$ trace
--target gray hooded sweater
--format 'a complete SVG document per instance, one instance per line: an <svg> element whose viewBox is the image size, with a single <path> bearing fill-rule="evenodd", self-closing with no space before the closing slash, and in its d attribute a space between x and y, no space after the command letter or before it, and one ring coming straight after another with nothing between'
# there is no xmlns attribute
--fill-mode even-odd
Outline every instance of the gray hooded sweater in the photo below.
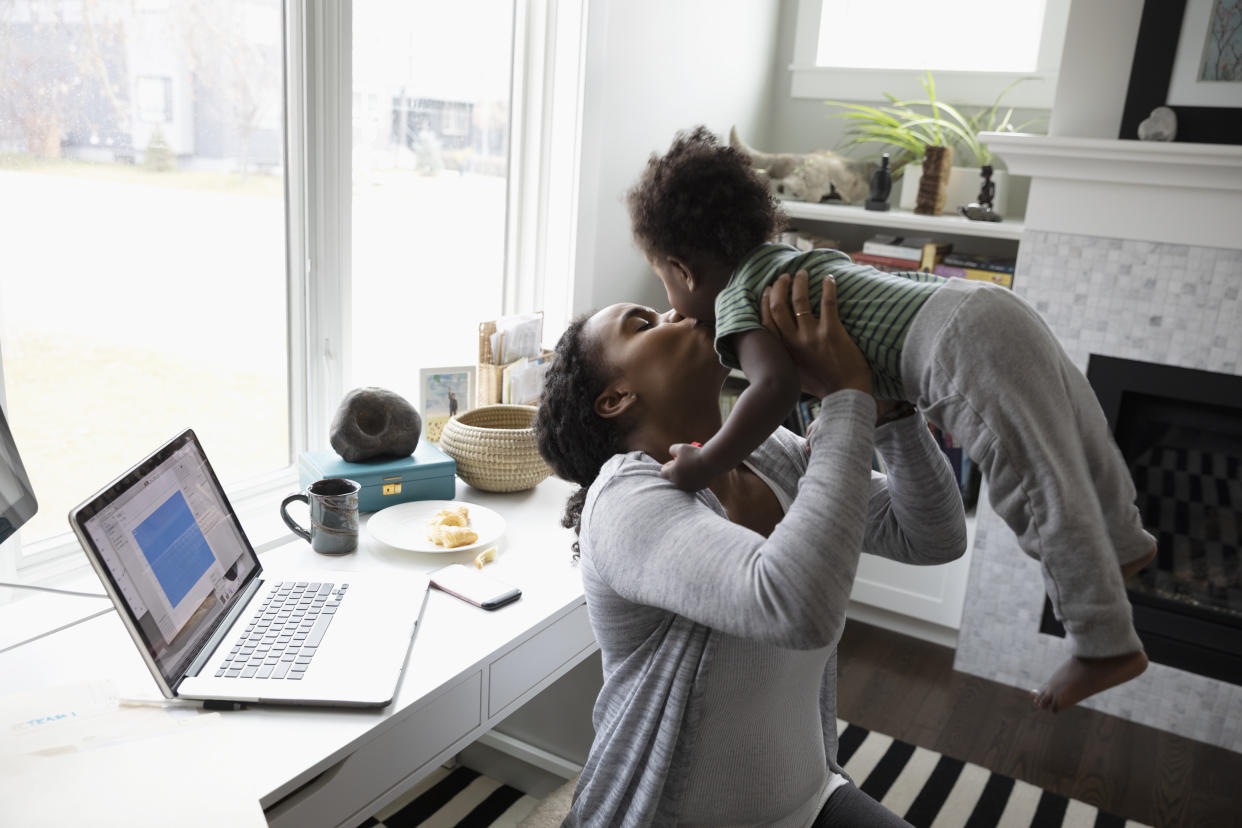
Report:
<svg viewBox="0 0 1242 828"><path fill-rule="evenodd" d="M617 826L698 824L765 825L809 824L836 765L836 649L861 549L911 564L939 564L958 558L966 547L963 509L952 472L919 415L876 428L874 400L862 392L842 391L825 398L810 443L780 428L749 458L749 465L793 503L768 539L729 520L712 491L682 492L659 475L660 463L640 451L616 456L606 463L587 493L580 530L581 567L591 624L601 648L604 684L594 708L595 739L565 826ZM888 465L888 477L871 471L873 444ZM812 681L780 681L773 677L811 675ZM696 741L713 749L696 754ZM710 737L700 738L700 727L711 727Z"/></svg>

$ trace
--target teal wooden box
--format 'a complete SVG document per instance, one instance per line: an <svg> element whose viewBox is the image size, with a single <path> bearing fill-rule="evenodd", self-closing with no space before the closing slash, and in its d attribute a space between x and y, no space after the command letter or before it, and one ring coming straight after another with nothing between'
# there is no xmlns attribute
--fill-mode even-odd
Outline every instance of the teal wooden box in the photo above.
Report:
<svg viewBox="0 0 1242 828"><path fill-rule="evenodd" d="M299 482L303 489L316 480L341 476L360 483L359 510L365 512L373 512L398 503L417 500L452 500L456 494L455 462L430 441L420 440L413 455L393 460L357 463L347 462L333 450L313 450L299 454Z"/></svg>

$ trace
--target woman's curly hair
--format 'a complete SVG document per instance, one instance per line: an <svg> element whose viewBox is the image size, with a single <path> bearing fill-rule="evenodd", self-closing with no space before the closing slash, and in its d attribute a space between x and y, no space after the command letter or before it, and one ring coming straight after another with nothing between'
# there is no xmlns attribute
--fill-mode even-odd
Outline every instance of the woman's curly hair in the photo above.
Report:
<svg viewBox="0 0 1242 828"><path fill-rule="evenodd" d="M733 265L758 245L773 239L787 222L767 184L754 169L749 158L740 151L723 144L702 125L691 130L678 132L668 152L662 156L652 155L638 182L628 191L627 200L634 238L645 254L676 256L698 262L705 257Z"/></svg>
<svg viewBox="0 0 1242 828"><path fill-rule="evenodd" d="M557 342L553 361L546 374L534 425L538 451L560 478L579 484L579 489L569 498L561 523L578 533L587 490L606 461L614 455L626 451L624 441L625 433L616 419L605 419L595 412L594 403L609 379L601 356L582 333L589 315L573 320ZM574 558L578 559L580 548L576 538L573 544Z"/></svg>

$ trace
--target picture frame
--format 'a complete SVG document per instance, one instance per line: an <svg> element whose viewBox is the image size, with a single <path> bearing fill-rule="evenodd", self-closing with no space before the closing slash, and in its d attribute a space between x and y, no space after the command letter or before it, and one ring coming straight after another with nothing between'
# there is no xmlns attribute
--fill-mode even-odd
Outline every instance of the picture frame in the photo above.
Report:
<svg viewBox="0 0 1242 828"><path fill-rule="evenodd" d="M1175 59L1171 74L1168 100L1170 104L1212 107L1242 107L1242 24L1242 0L1187 0Z"/></svg>
<svg viewBox="0 0 1242 828"><path fill-rule="evenodd" d="M475 407L476 391L476 367L472 365L462 366L421 368L420 373L420 412L423 422L423 439L438 443L444 426L452 416L465 412Z"/></svg>
<svg viewBox="0 0 1242 828"><path fill-rule="evenodd" d="M1236 0L1145 0L1119 133L1119 139L1138 139L1138 126L1157 106L1167 106L1175 112L1177 119L1176 141L1217 144L1242 144L1242 82L1227 82L1224 91L1212 92L1211 99L1226 105L1178 104L1177 100L1206 100L1210 98L1184 96L1183 88L1194 80L1187 80L1187 72L1196 72L1203 53L1206 21L1217 3ZM1184 53L1179 61L1179 46ZM1183 38L1183 25L1188 28Z"/></svg>

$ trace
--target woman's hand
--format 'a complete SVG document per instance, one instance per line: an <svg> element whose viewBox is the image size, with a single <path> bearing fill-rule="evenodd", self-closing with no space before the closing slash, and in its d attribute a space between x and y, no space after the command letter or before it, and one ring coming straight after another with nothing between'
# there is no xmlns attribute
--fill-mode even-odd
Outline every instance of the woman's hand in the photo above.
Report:
<svg viewBox="0 0 1242 828"><path fill-rule="evenodd" d="M824 275L820 313L817 319L810 306L807 271L802 270L791 280L789 274L781 274L775 282L765 290L760 305L762 323L767 329L779 337L797 365L803 392L822 398L837 390L854 389L870 393L872 389L870 369L862 353L845 331L838 318L836 284L830 275Z"/></svg>

